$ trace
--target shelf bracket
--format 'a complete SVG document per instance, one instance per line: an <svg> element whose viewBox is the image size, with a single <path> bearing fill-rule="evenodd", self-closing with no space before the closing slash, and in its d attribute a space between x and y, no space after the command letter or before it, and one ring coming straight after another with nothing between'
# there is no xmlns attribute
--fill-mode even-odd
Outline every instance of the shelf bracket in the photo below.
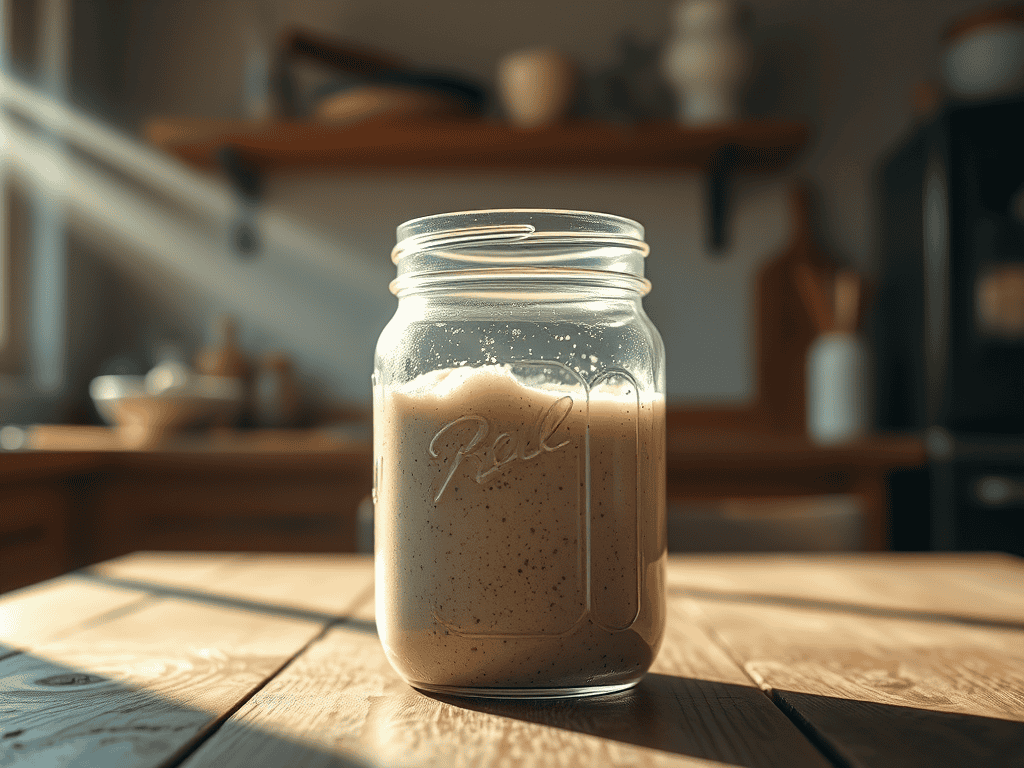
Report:
<svg viewBox="0 0 1024 768"><path fill-rule="evenodd" d="M217 152L218 161L229 178L238 206L238 217L233 225L232 236L232 243L235 253L242 258L254 258L261 249L261 241L257 225L257 213L262 194L262 181L258 169L243 158L236 148L229 146L223 146Z"/></svg>
<svg viewBox="0 0 1024 768"><path fill-rule="evenodd" d="M712 155L706 175L707 235L708 248L713 256L721 256L726 244L726 228L728 216L732 181L738 157L738 147L732 143L723 146Z"/></svg>

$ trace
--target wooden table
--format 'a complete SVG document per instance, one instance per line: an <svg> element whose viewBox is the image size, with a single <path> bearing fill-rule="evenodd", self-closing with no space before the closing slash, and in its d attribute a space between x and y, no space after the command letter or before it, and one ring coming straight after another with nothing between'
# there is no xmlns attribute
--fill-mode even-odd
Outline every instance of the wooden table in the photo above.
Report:
<svg viewBox="0 0 1024 768"><path fill-rule="evenodd" d="M670 565L670 612L666 640L651 672L631 693L587 700L531 703L428 697L409 688L389 669L374 631L371 560L354 555L148 554L130 556L0 597L0 765L167 766L557 766L859 766L1024 766L1024 561L1001 555L700 556L674 558Z"/></svg>

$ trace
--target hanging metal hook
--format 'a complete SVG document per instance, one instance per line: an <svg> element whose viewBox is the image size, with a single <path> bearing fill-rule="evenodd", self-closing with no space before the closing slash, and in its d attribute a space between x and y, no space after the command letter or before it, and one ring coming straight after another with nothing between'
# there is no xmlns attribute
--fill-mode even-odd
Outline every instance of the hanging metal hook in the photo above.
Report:
<svg viewBox="0 0 1024 768"><path fill-rule="evenodd" d="M239 206L239 216L232 231L232 242L235 252L243 258L254 258L262 246L257 224L258 206L262 197L262 180L257 168L245 160L235 147L225 146L217 150L217 157L222 167L229 177Z"/></svg>

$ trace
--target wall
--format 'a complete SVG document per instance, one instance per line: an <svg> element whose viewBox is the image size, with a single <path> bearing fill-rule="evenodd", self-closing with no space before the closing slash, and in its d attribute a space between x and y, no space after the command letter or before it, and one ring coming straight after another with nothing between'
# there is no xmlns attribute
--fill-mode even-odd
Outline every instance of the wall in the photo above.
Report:
<svg viewBox="0 0 1024 768"><path fill-rule="evenodd" d="M497 176L484 174L439 177L425 174L329 176L279 176L269 183L269 205L323 237L325 251L313 260L280 248L251 263L239 262L226 253L185 254L158 262L111 248L106 255L124 287L117 310L143 327L198 340L213 316L224 308L239 315L247 330L242 340L252 348L276 346L293 351L305 373L334 399L368 401L372 345L395 305L386 288L394 270L388 258L396 224L410 217L448 210L513 206L581 208L608 211L636 218L646 225L652 250L647 271L655 286L645 305L665 337L669 356L669 396L679 401L739 402L752 397L750 282L759 264L780 248L787 235L787 178L745 179L738 181L727 257L714 261L705 253L702 187L688 175ZM978 3L952 0L759 0L753 4L760 64L750 98L752 113L805 119L813 126L814 140L791 175L811 177L821 192L823 239L835 254L870 271L872 248L870 180L880 156L911 123L909 97L913 84L936 75L941 28ZM551 45L565 49L590 71L611 61L619 32L633 27L649 38L665 38L672 3L666 0L626 3L621 0L523 0L514 4L459 0L428 4L407 0L296 0L279 4L272 23L304 22L356 42L398 52L427 67L457 70L491 83L496 60L505 52L528 46ZM178 0L174 3L116 2L127 37L114 47L125 75L115 86L122 109L111 117L129 126L152 114L240 115L248 4L242 0Z"/></svg>

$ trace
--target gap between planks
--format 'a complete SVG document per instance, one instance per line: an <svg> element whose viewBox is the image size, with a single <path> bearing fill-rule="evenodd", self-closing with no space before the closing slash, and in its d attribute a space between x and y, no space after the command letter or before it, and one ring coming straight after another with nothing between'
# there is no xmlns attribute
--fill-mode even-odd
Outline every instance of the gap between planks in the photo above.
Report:
<svg viewBox="0 0 1024 768"><path fill-rule="evenodd" d="M372 583L353 604L350 617L337 617L332 621L325 623L317 634L311 638L276 670L265 678L263 682L246 696L240 697L238 702L213 723L203 736L187 748L177 757L164 764L160 768L176 768L184 763L220 730L223 725L260 693L277 677L283 673L300 657L314 645L324 639L333 626L341 626L351 621L367 603L372 605L374 598L374 587Z"/></svg>
<svg viewBox="0 0 1024 768"><path fill-rule="evenodd" d="M679 614L688 616L700 629L743 673L765 696L804 736L819 752L837 768L858 768L851 763L820 733L813 726L797 709L777 696L774 690L761 679L751 673L747 665L735 651L715 630L711 623L699 608L683 608L681 604ZM669 601L674 600L670 594Z"/></svg>
<svg viewBox="0 0 1024 768"><path fill-rule="evenodd" d="M115 749L120 745L131 745L151 731L159 745L156 751L165 753L159 760L159 765L181 761L180 755L190 753L193 742L202 743L210 729L224 720L285 667L325 630L328 621L277 615L271 610L244 610L239 614L239 607L194 600L183 600L171 594L150 594L139 592L142 598L135 602L131 611L110 612L111 621L95 623L90 627L79 625L68 631L64 640L34 643L35 655L17 654L5 661L11 676L3 684L9 689L8 729L18 741L0 741L0 752L16 747L16 752L5 756L15 760L46 756L37 751L53 749L61 733L76 734L73 738L86 740L94 750ZM211 644L214 678L212 688L190 686L180 689L191 697L180 701L209 701L201 709L205 715L177 706L161 717L158 700L167 693L177 695L178 690L161 683L151 689L148 676L140 689L132 683L122 691L120 667L131 659L132 663L126 670L132 680L138 672L138 663L149 664L149 658L159 667L165 657L173 671L175 661L183 660L190 669L192 659L205 669L205 652L192 647L194 642ZM72 696L69 701L93 702L87 708L95 710L95 730L82 731L83 723L77 718L53 720L52 716L43 717L30 702L38 698L38 694L23 698L41 685L36 676L51 678L55 674L64 678L70 674L82 679L72 685L115 687L113 692L92 694L89 689ZM329 561L298 575L307 579L287 586L285 592L301 592L302 583L314 583L313 598L331 597L336 605L344 603L347 609L368 600L373 581L368 573L360 580L350 578L357 572L365 570L365 566L339 569ZM107 698L126 695L133 701L141 696L143 701L133 703L127 720L146 726L133 737L135 725L122 723L108 734L115 747L102 747L92 734L101 732L120 709L104 709ZM236 585L239 589L260 594L267 592L267 586L261 576L267 563L230 563L225 568L243 576ZM228 677L215 677L220 651L227 653L223 660L237 659L246 666L255 661L257 667L242 672L247 680L239 681L238 670L224 669ZM241 633L231 627L238 622L245 626L262 627L262 638L258 641L272 650L252 656L255 648L247 638L250 629ZM213 569L198 568L183 581L199 582L225 570L219 565ZM138 572L153 564L141 556L126 565ZM170 643L161 636L160 627L166 627L178 640ZM290 558L270 558L280 567L292 563ZM55 583L48 589L60 598L62 583ZM105 681L106 670L112 664L115 672L113 680ZM93 582L84 582L87 589L110 589ZM171 574L170 580L182 583L181 571ZM163 565L173 567L175 558L165 556ZM181 685L181 679L172 675L169 685ZM271 584L269 592L281 591L281 584ZM111 565L124 570L126 562ZM163 683L164 676L160 675L153 681ZM4 755L0 753L0 763L6 764ZM139 754L131 753L134 761L139 760ZM88 651L97 641L96 652ZM73 684L53 682L46 685ZM331 615L331 623L340 617ZM190 734L177 735L183 729ZM309 630L299 629L304 623Z"/></svg>
<svg viewBox="0 0 1024 768"><path fill-rule="evenodd" d="M1024 765L1024 632L1012 629L920 622L904 617L870 617L773 605L757 606L677 597L681 609L748 675L828 758L844 768L945 765L963 767Z"/></svg>

